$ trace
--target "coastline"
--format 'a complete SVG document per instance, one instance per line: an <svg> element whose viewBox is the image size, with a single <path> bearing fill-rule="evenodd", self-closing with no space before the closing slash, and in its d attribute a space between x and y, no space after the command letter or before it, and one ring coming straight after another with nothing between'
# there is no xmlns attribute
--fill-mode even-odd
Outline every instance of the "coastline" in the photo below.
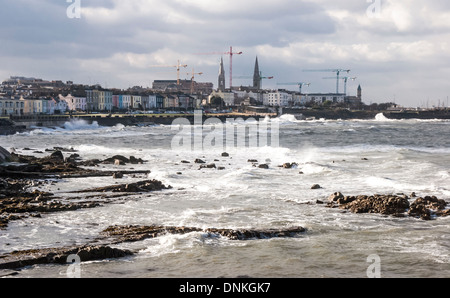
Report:
<svg viewBox="0 0 450 298"><path fill-rule="evenodd" d="M128 126L149 125L170 125L176 118L184 118L194 123L194 114L137 114L133 115L127 114L81 114L79 115L46 115L14 116L7 118L0 118L0 135L8 135L28 131L37 127L63 127L65 123L75 119L84 120L89 124L96 122L101 126L111 127L120 124ZM432 110L422 110L418 111L412 110L398 111L376 110L378 111L362 110L334 109L304 109L284 108L282 114L290 114L295 116L299 120L317 119L338 120L368 120L375 119L376 115L381 113L388 119L398 120L405 119L412 119L431 120L435 119L444 120L450 119L450 109ZM231 118L235 119L240 118L244 120L251 118L277 117L280 116L276 114L260 113L225 113L223 114L203 114L203 121L209 118L217 118L223 122Z"/></svg>

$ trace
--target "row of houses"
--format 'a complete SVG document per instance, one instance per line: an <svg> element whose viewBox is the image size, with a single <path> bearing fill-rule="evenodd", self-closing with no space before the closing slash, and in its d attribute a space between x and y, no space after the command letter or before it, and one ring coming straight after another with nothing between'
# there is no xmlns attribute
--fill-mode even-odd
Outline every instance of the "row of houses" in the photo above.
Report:
<svg viewBox="0 0 450 298"><path fill-rule="evenodd" d="M45 97L35 98L22 96L13 98L0 98L0 115L56 114L60 114L72 111L85 112L107 112L140 110L144 111L164 109L168 110L187 109L199 109L203 106L210 106L217 103L217 99L221 98L220 105L227 107L246 105L261 105L269 107L281 107L304 106L309 103L322 104L326 102L335 103L356 103L361 102L361 88L358 86L358 95L354 97L349 97L342 94L302 94L298 92L283 90L254 90L247 88L239 88L231 90L214 90L204 101L200 96L180 93L125 94L119 91L99 88L87 90L80 96L69 94L65 96L61 95L54 97Z"/></svg>
<svg viewBox="0 0 450 298"><path fill-rule="evenodd" d="M332 103L345 103L347 97L343 94L300 94L302 93L283 90L265 90L260 92L256 92L251 90L233 90L231 91L213 91L208 99L208 103L212 103L213 98L221 98L225 106L233 106L250 103L252 102L261 104L265 106L279 107L298 106L303 106L309 103L322 104L328 101Z"/></svg>
<svg viewBox="0 0 450 298"><path fill-rule="evenodd" d="M63 114L70 111L77 112L102 112L125 111L139 110L144 111L164 109L195 109L201 107L201 100L189 95L181 94L165 94L133 95L125 94L115 95L109 90L86 90L86 96L74 96L70 94L66 96L60 95L56 97L24 98L23 96L12 98L0 98L0 116L40 114Z"/></svg>

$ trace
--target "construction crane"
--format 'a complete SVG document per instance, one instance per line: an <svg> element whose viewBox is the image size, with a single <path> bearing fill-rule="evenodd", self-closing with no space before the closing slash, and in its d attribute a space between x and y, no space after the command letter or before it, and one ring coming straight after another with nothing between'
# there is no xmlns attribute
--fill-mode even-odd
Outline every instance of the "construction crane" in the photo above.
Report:
<svg viewBox="0 0 450 298"><path fill-rule="evenodd" d="M340 74L341 72L345 72L349 73L351 71L347 69L321 69L319 70L303 70L306 72L335 72L336 74L336 94L339 94L339 88Z"/></svg>
<svg viewBox="0 0 450 298"><path fill-rule="evenodd" d="M277 83L277 85L298 85L299 87L299 91L301 94L302 90L302 87L305 86L310 86L311 83L297 82L293 82L291 83Z"/></svg>
<svg viewBox="0 0 450 298"><path fill-rule="evenodd" d="M180 85L180 68L183 67L185 68L189 65L180 64L180 60L178 60L178 64L176 65L153 65L149 67L176 67L177 71L177 85Z"/></svg>
<svg viewBox="0 0 450 298"><path fill-rule="evenodd" d="M347 95L347 82L349 79L353 81L355 81L357 77L342 77L339 79L344 80L344 94ZM335 77L325 77L322 79L335 79Z"/></svg>
<svg viewBox="0 0 450 298"><path fill-rule="evenodd" d="M219 52L203 53L199 53L196 55L229 55L230 57L230 91L232 87L233 74L232 76L233 70L233 55L242 55L243 53L242 51L238 52L233 52L233 49L230 45L230 51L228 52Z"/></svg>
<svg viewBox="0 0 450 298"><path fill-rule="evenodd" d="M202 75L203 73L204 72L195 73L194 68L193 68L191 73L186 73L189 75L191 75L191 94L195 93L194 92L194 83L195 75Z"/></svg>

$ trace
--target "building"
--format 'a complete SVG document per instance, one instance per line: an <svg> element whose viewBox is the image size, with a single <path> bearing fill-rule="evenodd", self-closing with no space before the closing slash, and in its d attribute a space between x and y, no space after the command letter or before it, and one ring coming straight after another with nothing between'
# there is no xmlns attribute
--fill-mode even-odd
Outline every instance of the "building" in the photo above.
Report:
<svg viewBox="0 0 450 298"><path fill-rule="evenodd" d="M88 112L111 112L113 105L112 97L113 95L112 91L104 89L98 86L92 89L86 90L86 108Z"/></svg>
<svg viewBox="0 0 450 298"><path fill-rule="evenodd" d="M292 106L293 104L293 98L292 94L287 92L287 91L282 90L278 90L273 92L268 92L263 95L263 104L267 106L283 107Z"/></svg>
<svg viewBox="0 0 450 298"><path fill-rule="evenodd" d="M155 80L152 85L152 89L155 91L166 92L181 92L187 94L195 93L210 94L212 91L214 86L213 83L206 82L202 83L197 82L192 80L180 80L180 84L178 85L176 80Z"/></svg>
<svg viewBox="0 0 450 298"><path fill-rule="evenodd" d="M14 99L0 98L0 114L1 116L18 115L24 115L25 103L23 100Z"/></svg>
<svg viewBox="0 0 450 298"><path fill-rule="evenodd" d="M234 106L235 104L235 94L234 92L230 92L224 91L225 92L219 91L214 91L209 95L208 100L208 104L211 104L211 102L214 97L218 97L222 99L225 106Z"/></svg>
<svg viewBox="0 0 450 298"><path fill-rule="evenodd" d="M340 94L330 93L326 94L318 93L312 93L304 96L305 98L305 102L308 103L312 102L310 103L322 104L328 101L328 102L335 103L344 103L345 101L345 94Z"/></svg>
<svg viewBox="0 0 450 298"><path fill-rule="evenodd" d="M359 107L362 103L362 89L360 85L359 85L357 89L357 96L346 96L344 101L352 107Z"/></svg>
<svg viewBox="0 0 450 298"><path fill-rule="evenodd" d="M60 100L64 100L66 102L67 106L67 110L72 111L86 111L86 97L79 97L73 96L70 94L66 96L59 95Z"/></svg>

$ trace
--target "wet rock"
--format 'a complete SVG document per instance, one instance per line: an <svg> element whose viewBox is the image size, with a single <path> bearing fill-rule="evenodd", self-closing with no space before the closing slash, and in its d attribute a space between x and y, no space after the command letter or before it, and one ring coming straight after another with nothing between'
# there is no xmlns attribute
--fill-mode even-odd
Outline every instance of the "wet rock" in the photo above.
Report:
<svg viewBox="0 0 450 298"><path fill-rule="evenodd" d="M166 186L160 181L154 179L152 180L147 180L134 183L117 185L109 186L77 191L71 193L78 193L99 192L143 192L141 193L147 192L163 190L173 188L170 186Z"/></svg>
<svg viewBox="0 0 450 298"><path fill-rule="evenodd" d="M113 178L116 179L120 179L124 177L122 176L124 176L122 172L117 172L113 174Z"/></svg>
<svg viewBox="0 0 450 298"><path fill-rule="evenodd" d="M0 164L5 162L10 161L11 157L11 155L7 150L0 146Z"/></svg>
<svg viewBox="0 0 450 298"><path fill-rule="evenodd" d="M297 168L298 164L294 162L292 163L286 162L288 163L284 163L281 167L286 168Z"/></svg>
<svg viewBox="0 0 450 298"><path fill-rule="evenodd" d="M187 163L185 164L189 163L190 163L190 162L186 160L182 160L181 163Z"/></svg>
<svg viewBox="0 0 450 298"><path fill-rule="evenodd" d="M143 164L144 162L145 161L140 158L137 158L133 156L130 156L129 160L131 164Z"/></svg>
<svg viewBox="0 0 450 298"><path fill-rule="evenodd" d="M49 158L58 162L58 161L60 162L64 162L64 157L62 152L58 150L58 151L53 152L50 156Z"/></svg>
<svg viewBox="0 0 450 298"><path fill-rule="evenodd" d="M220 155L223 157L228 157L229 155L229 153L225 152L224 152Z"/></svg>
<svg viewBox="0 0 450 298"><path fill-rule="evenodd" d="M450 214L450 211L444 210L447 205L446 200L438 199L434 196L425 196L424 198L420 197L418 198L412 203L408 212L410 216L418 217L424 220L430 220L432 217L432 215L441 216L446 216Z"/></svg>
<svg viewBox="0 0 450 298"><path fill-rule="evenodd" d="M132 251L114 248L104 245L82 245L84 246L73 247L53 248L37 249L20 251L16 251L6 254L0 256L0 269L14 269L41 264L67 264L68 258L71 255L79 255L81 262L88 261L99 260L116 258L120 258L133 255Z"/></svg>
<svg viewBox="0 0 450 298"><path fill-rule="evenodd" d="M410 216L419 218L425 220L430 220L436 217L450 215L450 209L446 209L448 204L445 200L439 199L433 196L420 197L410 204L408 196L402 194L398 195L384 195L376 194L369 196L365 195L349 196L345 196L338 192L329 196L327 207L338 207L342 209L348 210L354 213L378 213L386 215L401 216Z"/></svg>
<svg viewBox="0 0 450 298"><path fill-rule="evenodd" d="M318 184L313 184L311 187L311 189L319 189L322 187Z"/></svg>
<svg viewBox="0 0 450 298"><path fill-rule="evenodd" d="M127 158L121 155L116 155L110 158L105 159L102 163L107 164L115 164L117 160L123 164L130 163L130 160Z"/></svg>
<svg viewBox="0 0 450 298"><path fill-rule="evenodd" d="M255 159L248 159L248 162L255 163L257 163L259 161Z"/></svg>
<svg viewBox="0 0 450 298"><path fill-rule="evenodd" d="M267 164L261 164L257 166L259 167L257 168L268 169L269 169L269 165Z"/></svg>
<svg viewBox="0 0 450 298"><path fill-rule="evenodd" d="M339 192L336 192L334 193L328 197L328 201L331 202L337 202L339 199L344 198L343 194Z"/></svg>
<svg viewBox="0 0 450 298"><path fill-rule="evenodd" d="M407 198L403 196L387 195L377 195L369 196L361 195L354 197L353 196L343 197L346 199L340 203L338 199L339 208L349 210L354 213L379 213L388 215L397 214L401 214L405 212L409 207L409 202Z"/></svg>
<svg viewBox="0 0 450 298"><path fill-rule="evenodd" d="M204 165L200 165L200 168L198 169L209 168L216 168L216 166L213 162L212 164Z"/></svg>
<svg viewBox="0 0 450 298"><path fill-rule="evenodd" d="M200 159L195 159L194 163L195 162L196 163L200 163L204 164L206 162L204 160Z"/></svg>
<svg viewBox="0 0 450 298"><path fill-rule="evenodd" d="M183 234L193 232L203 232L212 235L219 235L234 240L264 239L276 237L295 237L300 233L304 233L306 230L302 227L294 227L283 229L250 230L244 229L240 230L212 228L204 229L193 227L158 226L154 225L150 226L143 226L128 225L124 226L110 226L101 233L107 237L111 237L117 239L115 243L130 242L141 241L148 238L153 238L167 234Z"/></svg>

